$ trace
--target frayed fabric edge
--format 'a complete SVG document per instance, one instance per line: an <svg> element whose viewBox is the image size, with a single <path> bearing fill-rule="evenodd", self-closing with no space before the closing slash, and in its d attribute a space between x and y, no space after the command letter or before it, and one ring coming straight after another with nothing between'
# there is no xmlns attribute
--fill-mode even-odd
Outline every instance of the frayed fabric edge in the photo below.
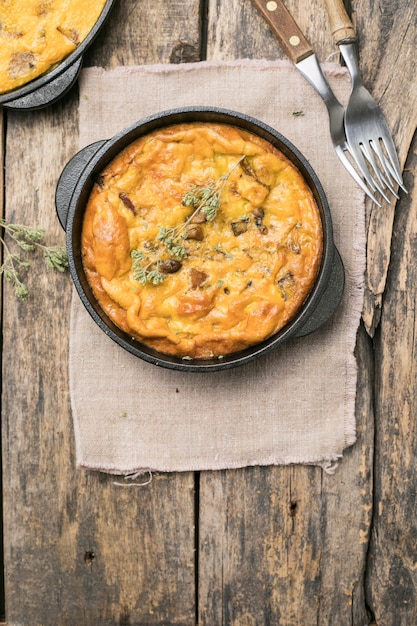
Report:
<svg viewBox="0 0 417 626"><path fill-rule="evenodd" d="M355 328L352 327L351 333L348 339L352 347L349 356L349 366L355 374L348 383L346 391L346 405L344 425L345 437L345 448L352 446L357 441L356 424L356 403L358 376L358 365L356 357L354 353L357 343L358 332L363 311L364 301L364 293L366 262L366 245L367 247L365 220L365 196L358 187L355 192L355 205L357 208L356 219L359 226L358 231L359 235L354 244L354 248L356 255L362 257L353 275L353 282L355 286L353 291L354 307L354 314L357 321Z"/></svg>
<svg viewBox="0 0 417 626"><path fill-rule="evenodd" d="M310 459L298 457L294 457L282 459L269 459L261 463L258 461L243 461L231 464L223 464L220 466L212 466L208 465L203 467L192 464L181 467L174 468L164 465L152 467L147 467L131 469L121 469L115 466L106 466L94 463L82 462L77 462L77 469L88 471L96 471L114 476L123 479L122 486L133 480L143 483L146 481L141 481L141 477L150 476L159 473L179 473L203 471L211 471L234 470L242 469L246 467L267 467L297 465L315 466L319 467L329 474L333 474L338 466L343 457L343 453L337 453L325 458Z"/></svg>

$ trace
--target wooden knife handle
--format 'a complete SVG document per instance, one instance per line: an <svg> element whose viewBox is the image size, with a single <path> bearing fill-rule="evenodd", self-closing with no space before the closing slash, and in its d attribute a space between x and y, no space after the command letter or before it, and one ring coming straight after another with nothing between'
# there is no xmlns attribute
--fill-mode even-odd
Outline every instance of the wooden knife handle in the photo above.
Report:
<svg viewBox="0 0 417 626"><path fill-rule="evenodd" d="M261 13L280 42L282 46L291 60L296 63L313 54L312 48L293 18L281 0L267 1L269 0L251 0Z"/></svg>
<svg viewBox="0 0 417 626"><path fill-rule="evenodd" d="M356 41L356 36L355 31L352 23L347 13L342 0L324 0L326 5L327 11L329 15L330 27L335 44L339 44L344 41Z"/></svg>

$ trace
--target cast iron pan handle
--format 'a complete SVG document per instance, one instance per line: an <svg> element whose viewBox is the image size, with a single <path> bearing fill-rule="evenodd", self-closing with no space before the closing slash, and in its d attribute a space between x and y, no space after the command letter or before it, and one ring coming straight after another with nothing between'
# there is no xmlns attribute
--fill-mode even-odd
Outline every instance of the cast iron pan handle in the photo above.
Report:
<svg viewBox="0 0 417 626"><path fill-rule="evenodd" d="M335 312L339 305L343 295L345 282L345 275L343 263L340 254L334 245L334 256L332 268L328 283L324 292L314 311L310 314L308 319L304 325L295 334L296 337L301 337L311 333L317 330L327 322Z"/></svg>
<svg viewBox="0 0 417 626"><path fill-rule="evenodd" d="M61 173L57 184L55 196L55 204L57 213L61 226L65 231L68 216L68 212L74 190L81 175L85 167L100 148L106 141L102 140L87 146L74 155L66 165Z"/></svg>

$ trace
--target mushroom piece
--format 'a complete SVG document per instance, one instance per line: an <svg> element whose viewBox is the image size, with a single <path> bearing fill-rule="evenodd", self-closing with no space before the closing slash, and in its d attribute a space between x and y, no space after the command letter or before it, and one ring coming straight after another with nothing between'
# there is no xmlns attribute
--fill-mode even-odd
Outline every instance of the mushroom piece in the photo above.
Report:
<svg viewBox="0 0 417 626"><path fill-rule="evenodd" d="M206 216L203 212L199 211L197 211L193 217L191 219L191 223L199 224L204 223L207 221L207 217Z"/></svg>
<svg viewBox="0 0 417 626"><path fill-rule="evenodd" d="M267 234L268 230L268 229L263 223L263 221L265 213L264 209L260 207L256 207L258 208L254 208L253 213L255 219L255 223L257 227L262 234Z"/></svg>
<svg viewBox="0 0 417 626"><path fill-rule="evenodd" d="M231 225L233 232L235 236L238 236L246 232L248 228L248 221L246 220L241 220L237 222L232 222Z"/></svg>
<svg viewBox="0 0 417 626"><path fill-rule="evenodd" d="M36 57L33 53L29 52L19 52L14 54L10 59L9 70L9 74L11 78L16 79L30 73L36 66L37 61Z"/></svg>
<svg viewBox="0 0 417 626"><path fill-rule="evenodd" d="M167 274L172 274L177 272L181 269L182 265L180 261L173 259L166 259L168 260L164 260L159 263L159 270L164 273Z"/></svg>
<svg viewBox="0 0 417 626"><path fill-rule="evenodd" d="M125 207L130 210L130 211L136 215L137 214L135 206L132 201L129 197L125 192L119 192L119 197Z"/></svg>
<svg viewBox="0 0 417 626"><path fill-rule="evenodd" d="M195 224L188 227L187 234L186 238L194 240L201 241L204 239L204 233L202 228L199 224Z"/></svg>
<svg viewBox="0 0 417 626"><path fill-rule="evenodd" d="M194 289L198 288L207 280L208 276L206 273L196 269L197 268L191 268L190 270L191 284L192 288Z"/></svg>
<svg viewBox="0 0 417 626"><path fill-rule="evenodd" d="M290 298L293 293L296 286L296 282L294 276L291 271L288 270L277 282L279 288L284 301L286 301Z"/></svg>

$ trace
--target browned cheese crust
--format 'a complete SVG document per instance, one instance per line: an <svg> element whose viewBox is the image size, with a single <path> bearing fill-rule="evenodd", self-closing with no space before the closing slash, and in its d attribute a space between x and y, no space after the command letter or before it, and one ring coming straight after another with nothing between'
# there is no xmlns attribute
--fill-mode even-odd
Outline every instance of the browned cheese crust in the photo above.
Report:
<svg viewBox="0 0 417 626"><path fill-rule="evenodd" d="M296 167L268 142L250 133L229 125L205 123L190 123L171 126L138 139L117 156L102 173L92 191L86 208L82 234L82 249L85 272L98 302L114 323L130 335L161 352L185 358L221 357L261 342L284 327L304 303L315 282L322 255L322 223L312 192ZM188 196L197 196L200 189L220 190L220 201L214 219L195 202L189 205ZM176 256L173 245L167 247L167 232L183 253Z"/></svg>

